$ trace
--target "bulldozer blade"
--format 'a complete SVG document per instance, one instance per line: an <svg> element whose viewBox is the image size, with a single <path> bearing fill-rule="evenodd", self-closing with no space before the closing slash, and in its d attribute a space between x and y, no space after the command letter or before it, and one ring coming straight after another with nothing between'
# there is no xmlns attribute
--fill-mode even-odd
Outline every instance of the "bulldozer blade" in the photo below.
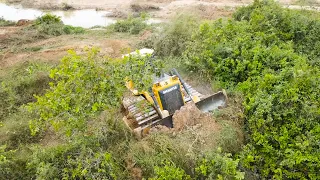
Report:
<svg viewBox="0 0 320 180"><path fill-rule="evenodd" d="M220 91L217 93L207 97L196 103L197 108L203 112L210 112L214 110L220 108L218 107L222 107L226 105L227 98L226 94L222 91Z"/></svg>
<svg viewBox="0 0 320 180"><path fill-rule="evenodd" d="M162 119L161 120L159 124L170 128L173 128L173 124L172 115L171 115L167 117Z"/></svg>

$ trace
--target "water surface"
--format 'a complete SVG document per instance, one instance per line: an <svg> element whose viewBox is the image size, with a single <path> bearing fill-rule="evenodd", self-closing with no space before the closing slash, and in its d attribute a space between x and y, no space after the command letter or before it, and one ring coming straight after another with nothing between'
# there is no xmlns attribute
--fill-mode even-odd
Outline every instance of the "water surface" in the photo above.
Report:
<svg viewBox="0 0 320 180"><path fill-rule="evenodd" d="M78 26L86 28L88 28L99 25L100 26L107 26L115 22L116 20L106 17L106 15L112 13L108 11L97 11L94 9L76 10L64 11L54 10L50 11L46 11L35 9L29 8L25 8L20 5L7 5L3 3L0 3L0 17L2 17L7 20L16 21L17 21L21 19L26 19L33 20L42 15L49 12L49 13L60 16L63 22L67 25Z"/></svg>

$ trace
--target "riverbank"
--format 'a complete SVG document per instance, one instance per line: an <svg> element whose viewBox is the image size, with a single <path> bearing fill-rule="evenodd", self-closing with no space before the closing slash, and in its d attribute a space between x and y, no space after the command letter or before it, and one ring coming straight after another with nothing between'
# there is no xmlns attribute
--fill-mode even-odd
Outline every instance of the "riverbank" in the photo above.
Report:
<svg viewBox="0 0 320 180"><path fill-rule="evenodd" d="M91 9L109 11L114 13L108 16L123 18L130 14L134 14L138 12L146 11L149 12L152 17L167 19L177 12L184 11L190 12L202 15L204 18L215 19L219 17L229 16L234 11L236 7L248 5L253 0L147 0L101 0L97 1L85 0L78 1L74 0L5 0L6 3L13 4L18 4L24 7L51 10L68 10ZM293 6L294 8L303 6L310 7L319 6L320 0L303 1L295 0L279 0L280 3L285 6Z"/></svg>

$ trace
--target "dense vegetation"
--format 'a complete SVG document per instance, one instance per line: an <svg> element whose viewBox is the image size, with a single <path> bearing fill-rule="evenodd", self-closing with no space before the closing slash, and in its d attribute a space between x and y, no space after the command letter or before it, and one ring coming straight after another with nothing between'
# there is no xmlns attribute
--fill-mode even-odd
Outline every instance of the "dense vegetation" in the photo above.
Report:
<svg viewBox="0 0 320 180"><path fill-rule="evenodd" d="M86 56L80 56L70 50L69 55L62 59L61 64L51 70L50 75L50 86L44 95L38 96L27 105L22 106L18 112L14 114L18 118L24 115L26 119L21 120L24 124L29 121L29 128L17 136L23 139L16 147L9 144L18 138L8 137L3 143L1 154L1 177L14 178L59 178L74 179L78 178L93 179L126 179L133 176L161 179L169 174L174 180L181 173L181 180L185 177L197 177L201 178L210 177L230 177L241 180L245 174L237 170L238 160L234 161L229 155L221 152L207 152L205 156L199 154L200 148L191 153L189 147L178 139L172 139L166 135L156 134L139 141L129 131L120 120L122 116L118 109L121 98L124 92L124 79L129 78L138 82L137 88L145 89L150 86L151 74L156 73L162 65L156 61L151 62L149 57L126 57L120 60L112 59L106 59L98 54L98 49L89 49ZM10 116L4 119L4 128L10 128L5 124L15 120ZM143 174L134 175L137 168L132 166L133 163L143 170ZM55 143L58 145L44 149L40 145L44 143L48 144ZM28 65L27 70L33 67ZM48 134L53 137L48 139ZM51 135L54 131L57 135ZM2 83L6 84L5 78ZM39 145L30 146L35 143Z"/></svg>
<svg viewBox="0 0 320 180"><path fill-rule="evenodd" d="M0 96L2 100L0 104L0 177L11 179L165 179L320 179L320 100L320 15L316 12L286 9L271 1L256 1L251 5L240 8L234 13L232 19L201 22L193 17L179 16L172 22L161 28L152 29L153 35L138 44L156 49L158 57L164 60L164 64L157 60L151 63L149 57L126 57L122 59L112 59L101 56L98 49L88 49L85 55L79 55L71 50L58 66L43 64L26 63L0 76L1 85ZM178 134L154 133L144 139L137 139L121 121L120 102L125 91L124 82L126 78L134 79L139 89L147 89L150 85L152 74L169 67L174 66L211 81L216 88L227 88L230 100L228 107L213 114L221 128L219 137L212 137L208 143L215 142L215 148L205 148L193 129ZM117 22L113 27L115 31L136 34L141 32L145 27L141 18L137 19L130 19ZM43 26L55 24L62 28L60 18L49 16L37 19L34 26L41 32L53 35L60 35ZM240 126L245 134L245 142L240 141L235 126Z"/></svg>
<svg viewBox="0 0 320 180"><path fill-rule="evenodd" d="M244 103L247 135L247 144L240 156L242 165L252 170L261 178L290 179L316 179L320 178L319 167L319 126L320 121L319 100L320 81L319 66L319 42L320 20L319 15L313 12L295 11L281 8L278 4L271 1L255 1L253 5L241 8L234 14L234 20L224 21L219 21L212 23L203 23L193 36L184 54L188 68L201 73L219 82L225 87L233 88L237 91L241 91L244 95L245 99Z"/></svg>

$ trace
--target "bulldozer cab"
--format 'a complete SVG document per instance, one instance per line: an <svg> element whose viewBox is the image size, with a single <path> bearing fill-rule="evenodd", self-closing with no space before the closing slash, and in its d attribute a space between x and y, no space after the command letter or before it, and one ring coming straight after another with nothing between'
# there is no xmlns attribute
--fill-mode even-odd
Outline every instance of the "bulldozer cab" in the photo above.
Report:
<svg viewBox="0 0 320 180"><path fill-rule="evenodd" d="M156 102L161 110L167 110L169 113L169 115L172 115L175 111L180 109L185 103L184 97L182 89L182 85L178 77L176 76L170 76L166 74L165 74L160 78L155 81L152 87L152 92L156 101Z"/></svg>

